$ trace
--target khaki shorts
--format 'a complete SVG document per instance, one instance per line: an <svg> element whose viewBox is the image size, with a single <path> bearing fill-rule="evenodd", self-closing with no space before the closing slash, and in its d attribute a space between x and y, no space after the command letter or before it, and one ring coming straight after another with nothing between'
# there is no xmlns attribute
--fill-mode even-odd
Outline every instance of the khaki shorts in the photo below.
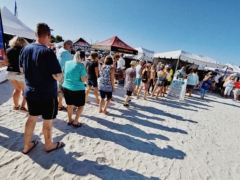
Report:
<svg viewBox="0 0 240 180"><path fill-rule="evenodd" d="M16 80L17 81L21 82L25 82L25 77L23 73L8 71L7 70L6 75L7 79L10 81Z"/></svg>
<svg viewBox="0 0 240 180"><path fill-rule="evenodd" d="M236 89L235 88L234 93L236 96L240 95L240 89Z"/></svg>

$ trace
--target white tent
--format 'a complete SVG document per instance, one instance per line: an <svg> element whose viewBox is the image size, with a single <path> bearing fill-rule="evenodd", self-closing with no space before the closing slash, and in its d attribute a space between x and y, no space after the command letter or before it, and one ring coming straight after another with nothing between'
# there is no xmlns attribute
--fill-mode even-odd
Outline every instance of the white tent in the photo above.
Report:
<svg viewBox="0 0 240 180"><path fill-rule="evenodd" d="M9 11L6 7L1 7L1 12L3 27L3 31L5 34L21 36L22 37L30 39L35 39L35 32L20 21L17 17L13 15L13 13Z"/></svg>
<svg viewBox="0 0 240 180"><path fill-rule="evenodd" d="M228 63L229 64L226 64L224 68L223 68L220 70L226 71L230 71L236 73L240 73L240 67L236 66L232 64Z"/></svg>
<svg viewBox="0 0 240 180"><path fill-rule="evenodd" d="M154 57L157 58L169 58L176 59L180 58L180 60L190 62L188 63L193 63L202 66L212 67L215 68L222 68L226 65L221 64L221 63L214 60L206 56L199 55L186 52L186 51L179 50L177 51L173 51L161 53L158 53L154 54Z"/></svg>
<svg viewBox="0 0 240 180"><path fill-rule="evenodd" d="M137 47L139 48L133 48L135 49L139 52L137 53L139 54L135 55L126 54L124 57L132 59L141 60L148 62L153 62L154 56L154 51L151 51L141 47Z"/></svg>

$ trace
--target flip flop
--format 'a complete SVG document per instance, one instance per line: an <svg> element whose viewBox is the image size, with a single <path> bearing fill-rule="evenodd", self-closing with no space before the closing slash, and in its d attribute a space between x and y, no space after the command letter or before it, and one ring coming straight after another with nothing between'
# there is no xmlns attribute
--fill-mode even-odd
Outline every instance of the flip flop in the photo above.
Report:
<svg viewBox="0 0 240 180"><path fill-rule="evenodd" d="M56 148L52 149L53 150L45 151L48 153L61 148L65 146L66 145L62 142L57 142L57 144ZM59 145L60 143L60 147Z"/></svg>
<svg viewBox="0 0 240 180"><path fill-rule="evenodd" d="M73 124L74 120L72 120L72 121L67 123L68 127L69 126Z"/></svg>
<svg viewBox="0 0 240 180"><path fill-rule="evenodd" d="M26 152L24 152L22 151L23 154L28 154L38 143L38 141L30 141L35 144Z"/></svg>
<svg viewBox="0 0 240 180"><path fill-rule="evenodd" d="M28 112L28 110L24 107L20 107L19 110L21 111Z"/></svg>
<svg viewBox="0 0 240 180"><path fill-rule="evenodd" d="M19 110L20 106L16 107L13 107L13 110Z"/></svg>
<svg viewBox="0 0 240 180"><path fill-rule="evenodd" d="M78 128L83 126L83 124L82 123L74 124L72 123L71 125Z"/></svg>
<svg viewBox="0 0 240 180"><path fill-rule="evenodd" d="M61 111L67 111L67 108L63 106L61 107L59 107L58 110Z"/></svg>

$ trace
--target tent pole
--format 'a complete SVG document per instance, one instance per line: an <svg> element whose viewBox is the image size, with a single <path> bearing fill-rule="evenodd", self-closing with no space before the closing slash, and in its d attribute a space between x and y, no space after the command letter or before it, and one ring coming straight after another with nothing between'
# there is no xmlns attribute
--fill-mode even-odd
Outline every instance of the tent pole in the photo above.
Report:
<svg viewBox="0 0 240 180"><path fill-rule="evenodd" d="M175 72L177 71L180 59L180 55L179 57L176 65Z"/></svg>

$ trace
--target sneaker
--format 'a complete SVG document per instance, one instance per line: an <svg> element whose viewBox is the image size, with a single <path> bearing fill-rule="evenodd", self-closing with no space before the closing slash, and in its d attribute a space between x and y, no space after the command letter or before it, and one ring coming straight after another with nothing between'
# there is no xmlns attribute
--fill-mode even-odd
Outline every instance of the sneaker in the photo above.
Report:
<svg viewBox="0 0 240 180"><path fill-rule="evenodd" d="M129 104L122 104L124 105L122 106L129 107Z"/></svg>

